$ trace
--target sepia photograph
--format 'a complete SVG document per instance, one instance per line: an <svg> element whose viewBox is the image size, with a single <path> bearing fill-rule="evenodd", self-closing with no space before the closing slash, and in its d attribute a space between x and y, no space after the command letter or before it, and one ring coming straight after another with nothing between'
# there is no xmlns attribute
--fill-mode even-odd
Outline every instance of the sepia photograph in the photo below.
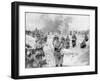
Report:
<svg viewBox="0 0 100 81"><path fill-rule="evenodd" d="M81 66L88 66L90 61L90 24L90 16L86 14L65 14L49 13L29 12L25 12L25 68L39 68L56 67L64 67Z"/></svg>

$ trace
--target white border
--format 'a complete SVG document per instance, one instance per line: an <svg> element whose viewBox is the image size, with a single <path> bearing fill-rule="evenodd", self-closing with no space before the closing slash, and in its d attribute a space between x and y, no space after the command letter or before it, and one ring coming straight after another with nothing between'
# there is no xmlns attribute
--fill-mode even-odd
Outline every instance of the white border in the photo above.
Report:
<svg viewBox="0 0 100 81"><path fill-rule="evenodd" d="M95 71L95 43L94 45L95 39L95 14L94 10L79 9L65 8L61 8L45 7L29 6L20 6L19 9L19 40L20 38L19 43L19 74L20 76L27 75L33 75L48 74L63 73L69 73L78 72L82 72ZM90 44L90 65L88 66L80 66L66 67L50 68L41 68L43 69L39 68L29 69L25 69L25 12L39 12L54 13L59 13L70 14L68 13L73 14L84 14L88 15L86 14L90 15L90 41L91 39Z"/></svg>

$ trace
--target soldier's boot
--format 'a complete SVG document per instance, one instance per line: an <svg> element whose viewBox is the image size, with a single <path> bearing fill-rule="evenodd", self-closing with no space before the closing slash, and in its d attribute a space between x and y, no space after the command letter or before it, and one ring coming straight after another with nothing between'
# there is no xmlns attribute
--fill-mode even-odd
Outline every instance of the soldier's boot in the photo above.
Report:
<svg viewBox="0 0 100 81"><path fill-rule="evenodd" d="M58 67L58 64L55 66Z"/></svg>
<svg viewBox="0 0 100 81"><path fill-rule="evenodd" d="M59 65L62 67L62 64Z"/></svg>

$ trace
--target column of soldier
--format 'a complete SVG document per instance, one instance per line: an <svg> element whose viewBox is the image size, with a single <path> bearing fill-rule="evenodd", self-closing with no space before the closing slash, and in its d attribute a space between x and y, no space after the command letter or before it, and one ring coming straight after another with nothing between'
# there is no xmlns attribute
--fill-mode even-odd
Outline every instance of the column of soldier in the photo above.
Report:
<svg viewBox="0 0 100 81"><path fill-rule="evenodd" d="M37 67L42 67L47 64L46 60L43 60L43 57L45 57L45 54L43 50L43 46L44 40L46 43L47 38L46 36L46 38L42 38L41 40L41 38L36 41L36 48L35 49L31 49L30 52L30 53L31 54L27 55L28 50L27 52L28 49L26 49L26 65L30 67L34 67L32 68ZM69 49L70 47L70 40L68 35L66 38L66 39L63 37L61 37L61 41L58 36L55 36L53 39L54 53L55 61L55 65L56 67L61 66L62 68L63 64L62 66L63 62L63 56L65 56L61 54L61 49L64 48ZM80 43L80 48L85 48L86 46L86 41L88 41L88 37L86 34L85 37L81 44ZM77 38L75 34L73 35L72 36L72 47L76 47L76 42Z"/></svg>
<svg viewBox="0 0 100 81"><path fill-rule="evenodd" d="M61 51L63 48L68 49L70 48L70 40L68 35L65 40L64 36L63 38L62 36L60 40L59 36L55 36L53 40L54 52L55 62L55 66L58 67L58 66L62 67L63 65L63 60L64 54L61 53ZM86 34L85 37L81 44L80 43L80 48L86 48L86 41L88 41L88 37ZM77 38L75 34L73 34L72 37L72 46L73 48L76 47L76 42Z"/></svg>

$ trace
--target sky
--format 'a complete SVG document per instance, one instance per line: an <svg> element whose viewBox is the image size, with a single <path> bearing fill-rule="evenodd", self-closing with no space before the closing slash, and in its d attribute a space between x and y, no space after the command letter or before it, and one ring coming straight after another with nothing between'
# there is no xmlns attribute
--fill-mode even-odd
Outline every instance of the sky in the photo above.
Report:
<svg viewBox="0 0 100 81"><path fill-rule="evenodd" d="M26 30L31 30L32 32L35 28L40 29L44 31L53 31L53 32L57 31L60 26L65 25L65 27L69 27L70 30L80 30L78 31L84 30L88 30L89 28L90 20L88 19L90 19L88 15L70 15L72 14L69 15L65 14L67 15L63 14L65 15L61 14L48 14L44 13L46 14L42 13L26 13Z"/></svg>

